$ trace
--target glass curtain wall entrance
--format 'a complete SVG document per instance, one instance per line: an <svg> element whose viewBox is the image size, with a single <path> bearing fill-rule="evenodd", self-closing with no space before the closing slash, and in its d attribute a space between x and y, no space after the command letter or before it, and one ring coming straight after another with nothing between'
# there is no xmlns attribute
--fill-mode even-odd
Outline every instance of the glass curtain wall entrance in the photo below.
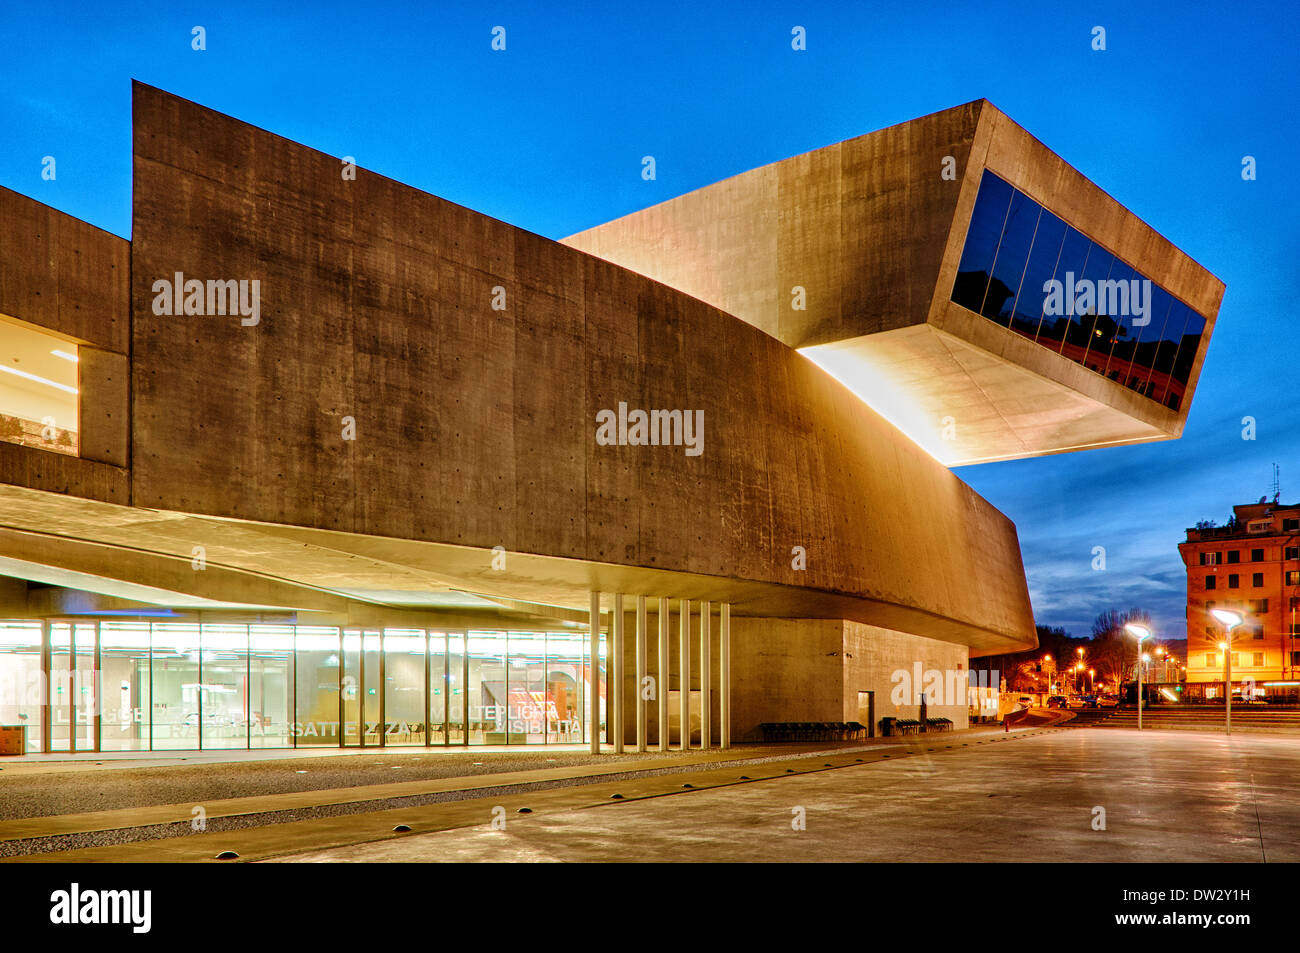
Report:
<svg viewBox="0 0 1300 953"><path fill-rule="evenodd" d="M24 725L28 752L47 752L522 744L577 744L589 741L591 662L586 632L476 630L451 632L413 628L358 629L296 625L132 621L0 621L0 725ZM604 740L604 640L596 663L602 689L596 698Z"/></svg>

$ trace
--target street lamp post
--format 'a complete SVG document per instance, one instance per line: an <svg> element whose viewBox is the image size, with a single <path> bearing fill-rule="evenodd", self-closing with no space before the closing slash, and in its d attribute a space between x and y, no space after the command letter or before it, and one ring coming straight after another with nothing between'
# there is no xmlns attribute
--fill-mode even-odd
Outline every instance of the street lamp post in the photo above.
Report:
<svg viewBox="0 0 1300 953"><path fill-rule="evenodd" d="M1126 623L1125 629L1138 640L1136 665L1138 686L1138 727L1141 731L1143 727L1142 717L1143 711L1142 647L1142 642L1151 637L1151 631L1147 626L1137 623Z"/></svg>
<svg viewBox="0 0 1300 953"><path fill-rule="evenodd" d="M1231 649L1233 630L1244 622L1241 614L1235 611L1227 609L1216 608L1211 610L1212 615L1225 627L1226 636L1223 644L1224 652L1225 707L1225 733L1230 735L1231 729Z"/></svg>

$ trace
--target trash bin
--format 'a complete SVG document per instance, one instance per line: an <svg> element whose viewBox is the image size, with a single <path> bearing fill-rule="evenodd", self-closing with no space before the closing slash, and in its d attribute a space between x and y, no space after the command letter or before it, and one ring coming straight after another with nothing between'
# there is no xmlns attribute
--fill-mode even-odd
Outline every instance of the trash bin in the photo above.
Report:
<svg viewBox="0 0 1300 953"><path fill-rule="evenodd" d="M881 721L882 737L891 737L895 735L895 723L897 719L893 717L883 717Z"/></svg>
<svg viewBox="0 0 1300 953"><path fill-rule="evenodd" d="M26 739L27 725L0 725L0 755L22 755L26 753Z"/></svg>

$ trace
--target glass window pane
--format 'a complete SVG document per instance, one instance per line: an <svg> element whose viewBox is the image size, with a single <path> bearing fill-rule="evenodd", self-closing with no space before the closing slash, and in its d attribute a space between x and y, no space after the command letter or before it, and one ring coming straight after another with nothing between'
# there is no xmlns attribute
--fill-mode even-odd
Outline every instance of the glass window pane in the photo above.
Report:
<svg viewBox="0 0 1300 953"><path fill-rule="evenodd" d="M425 654L426 638L423 630L417 629L384 629L386 745L425 745Z"/></svg>
<svg viewBox="0 0 1300 953"><path fill-rule="evenodd" d="M542 632L509 632L509 682L508 743L545 743L549 715L546 694L546 634Z"/></svg>
<svg viewBox="0 0 1300 953"><path fill-rule="evenodd" d="M580 743L584 738L584 711L583 684L586 676L584 650L588 650L586 632L552 632L547 636L546 703L548 714L547 741L551 743Z"/></svg>
<svg viewBox="0 0 1300 953"><path fill-rule="evenodd" d="M1115 349L1107 376L1135 390L1141 387L1149 377L1149 370L1154 362L1161 334L1173 303L1173 297L1153 283L1149 319L1147 324L1135 328L1133 333L1137 340L1128 349ZM1126 362L1122 359L1130 355L1130 359Z"/></svg>
<svg viewBox="0 0 1300 953"><path fill-rule="evenodd" d="M492 631L472 631L468 633L469 683L467 687L470 744L506 744L507 700L507 671L504 633Z"/></svg>
<svg viewBox="0 0 1300 953"><path fill-rule="evenodd" d="M1126 336L1134 302L1130 298L1134 272L1128 265L1116 258L1112 258L1110 268L1106 277L1100 281L1096 289L1095 315L1087 328L1087 344L1083 362L1094 373L1105 374L1113 347L1120 338L1121 330Z"/></svg>
<svg viewBox="0 0 1300 953"><path fill-rule="evenodd" d="M190 623L154 623L151 627L152 659L152 680L151 693L153 744L154 750L198 749L201 694L199 688L200 633L198 624Z"/></svg>
<svg viewBox="0 0 1300 953"><path fill-rule="evenodd" d="M466 641L463 633L449 633L447 637L449 709L448 744L463 744L468 742L467 724L469 695L469 684L467 672Z"/></svg>
<svg viewBox="0 0 1300 953"><path fill-rule="evenodd" d="M986 170L983 174L951 296L952 301L978 313L985 294L1013 190L1009 184Z"/></svg>
<svg viewBox="0 0 1300 953"><path fill-rule="evenodd" d="M1010 326L1012 330L1032 339L1037 335L1047 291L1045 284L1052 279L1060 254L1066 226L1058 217L1045 210L1041 214L1019 294L1015 306L1015 313Z"/></svg>
<svg viewBox="0 0 1300 953"><path fill-rule="evenodd" d="M339 695L340 637L338 629L330 627L298 626L295 633L296 656L295 663L295 722L293 730L297 746L338 746L340 742L340 720Z"/></svg>
<svg viewBox="0 0 1300 953"><path fill-rule="evenodd" d="M96 714L98 710L97 687L98 682L95 659L95 651L97 639L97 625L92 623L75 623L73 627L74 648L76 655L76 669L73 680L75 749L79 751L96 751Z"/></svg>
<svg viewBox="0 0 1300 953"><path fill-rule="evenodd" d="M282 748L292 745L292 702L294 627L287 625L254 625L249 627L250 648L249 653L250 746L254 748Z"/></svg>
<svg viewBox="0 0 1300 953"><path fill-rule="evenodd" d="M101 683L104 699L101 727L101 749L107 751L149 750L150 674L150 623L134 621L104 621L100 625L102 679Z"/></svg>
<svg viewBox="0 0 1300 953"><path fill-rule="evenodd" d="M446 633L440 632L429 632L428 637L428 655L430 696L428 700L429 708L429 745L445 744L448 740L448 723L450 712L450 693Z"/></svg>
<svg viewBox="0 0 1300 953"><path fill-rule="evenodd" d="M341 687L342 721L340 727L340 739L343 746L360 746L362 735L362 698L363 686L361 680L362 652L362 633L358 630L344 630L342 635L341 672Z"/></svg>
<svg viewBox="0 0 1300 953"><path fill-rule="evenodd" d="M1189 308L1186 322L1175 361L1172 378L1165 393L1156 398L1172 409L1178 410L1181 405L1191 373L1200 345L1206 323L1203 317Z"/></svg>
<svg viewBox="0 0 1300 953"><path fill-rule="evenodd" d="M35 326L5 317L0 319L0 375L0 440L76 456L78 452L78 414L79 410L78 345Z"/></svg>
<svg viewBox="0 0 1300 953"><path fill-rule="evenodd" d="M381 635L376 631L366 631L362 635L364 671L357 673L363 684L360 696L364 744L368 746L381 745L385 729L381 696L382 686ZM347 679L348 674L345 670L345 686L349 685Z"/></svg>
<svg viewBox="0 0 1300 953"><path fill-rule="evenodd" d="M1077 363L1084 364L1089 340L1093 335L1097 310L1096 293L1099 283L1107 279L1114 257L1099 245L1093 243L1089 249L1082 274L1074 273L1073 280L1075 291L1073 303L1066 299L1067 312L1073 311L1066 329L1066 338L1061 353ZM1065 284L1067 289L1071 286L1070 273L1066 274Z"/></svg>
<svg viewBox="0 0 1300 953"><path fill-rule="evenodd" d="M1021 192L1016 191L1013 195L1002 238L996 257L981 313L996 320L1005 326L1009 324L1015 301L1020 290L1027 260L1039 217L1040 206Z"/></svg>
<svg viewBox="0 0 1300 953"><path fill-rule="evenodd" d="M1180 301L1175 300L1162 331L1151 373L1143 393L1154 400L1162 400L1173 374L1175 361L1187 321L1191 314L1190 309Z"/></svg>
<svg viewBox="0 0 1300 953"><path fill-rule="evenodd" d="M73 667L71 626L65 623L50 623L50 641L51 645L49 711L50 751L70 751L72 743L73 705Z"/></svg>
<svg viewBox="0 0 1300 953"><path fill-rule="evenodd" d="M1072 281L1082 273L1090 244L1089 240L1075 229L1067 227L1052 279L1059 284L1054 295L1045 295L1043 319L1040 324L1037 341L1060 352L1070 323L1069 311L1074 307L1066 300L1072 290Z"/></svg>
<svg viewBox="0 0 1300 953"><path fill-rule="evenodd" d="M249 657L247 626L234 624L203 624L201 628L202 666L199 690L202 748L247 748L249 741L249 724L247 698Z"/></svg>
<svg viewBox="0 0 1300 953"><path fill-rule="evenodd" d="M42 706L44 702L44 681L41 663L42 637L42 624L37 621L0 622L0 725L25 726L26 752L38 752L42 751Z"/></svg>

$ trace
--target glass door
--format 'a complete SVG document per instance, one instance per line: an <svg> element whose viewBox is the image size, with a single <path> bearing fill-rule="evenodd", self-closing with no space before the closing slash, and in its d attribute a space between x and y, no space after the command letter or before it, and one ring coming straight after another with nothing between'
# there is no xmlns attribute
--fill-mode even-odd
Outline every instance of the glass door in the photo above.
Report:
<svg viewBox="0 0 1300 953"><path fill-rule="evenodd" d="M386 629L383 634L384 664L383 668L384 696L385 745L425 745L426 699L426 638L423 629Z"/></svg>
<svg viewBox="0 0 1300 953"><path fill-rule="evenodd" d="M363 686L361 678L362 652L362 633L355 630L345 630L342 637L342 663L340 671L340 689L342 722L340 731L341 745L347 747L360 746L362 742L362 692Z"/></svg>
<svg viewBox="0 0 1300 953"><path fill-rule="evenodd" d="M384 707L384 665L381 633L377 631L345 630L343 640L341 683L342 701L342 744L346 747L366 747L383 745L385 736Z"/></svg>
<svg viewBox="0 0 1300 953"><path fill-rule="evenodd" d="M441 632L429 632L427 658L428 669L427 682L429 689L426 701L428 730L426 743L432 745L444 745L450 742L448 734L450 688L446 634Z"/></svg>
<svg viewBox="0 0 1300 953"><path fill-rule="evenodd" d="M74 658L72 651L72 632L70 624L56 622L50 624L49 701L49 752L71 751L74 700L73 702Z"/></svg>
<svg viewBox="0 0 1300 953"><path fill-rule="evenodd" d="M447 691L448 695L447 710L447 744L468 744L467 716L468 712L468 696L466 691L469 674L467 647L464 633L454 633L447 636Z"/></svg>
<svg viewBox="0 0 1300 953"><path fill-rule="evenodd" d="M74 624L73 631L75 662L73 677L73 751L97 751L99 731L99 674L97 624Z"/></svg>
<svg viewBox="0 0 1300 953"><path fill-rule="evenodd" d="M360 680L363 689L361 699L361 720L364 727L362 737L362 746L379 746L384 744L386 739L385 697L384 692L385 661L383 657L383 638L379 632L366 631L362 637L362 654Z"/></svg>

